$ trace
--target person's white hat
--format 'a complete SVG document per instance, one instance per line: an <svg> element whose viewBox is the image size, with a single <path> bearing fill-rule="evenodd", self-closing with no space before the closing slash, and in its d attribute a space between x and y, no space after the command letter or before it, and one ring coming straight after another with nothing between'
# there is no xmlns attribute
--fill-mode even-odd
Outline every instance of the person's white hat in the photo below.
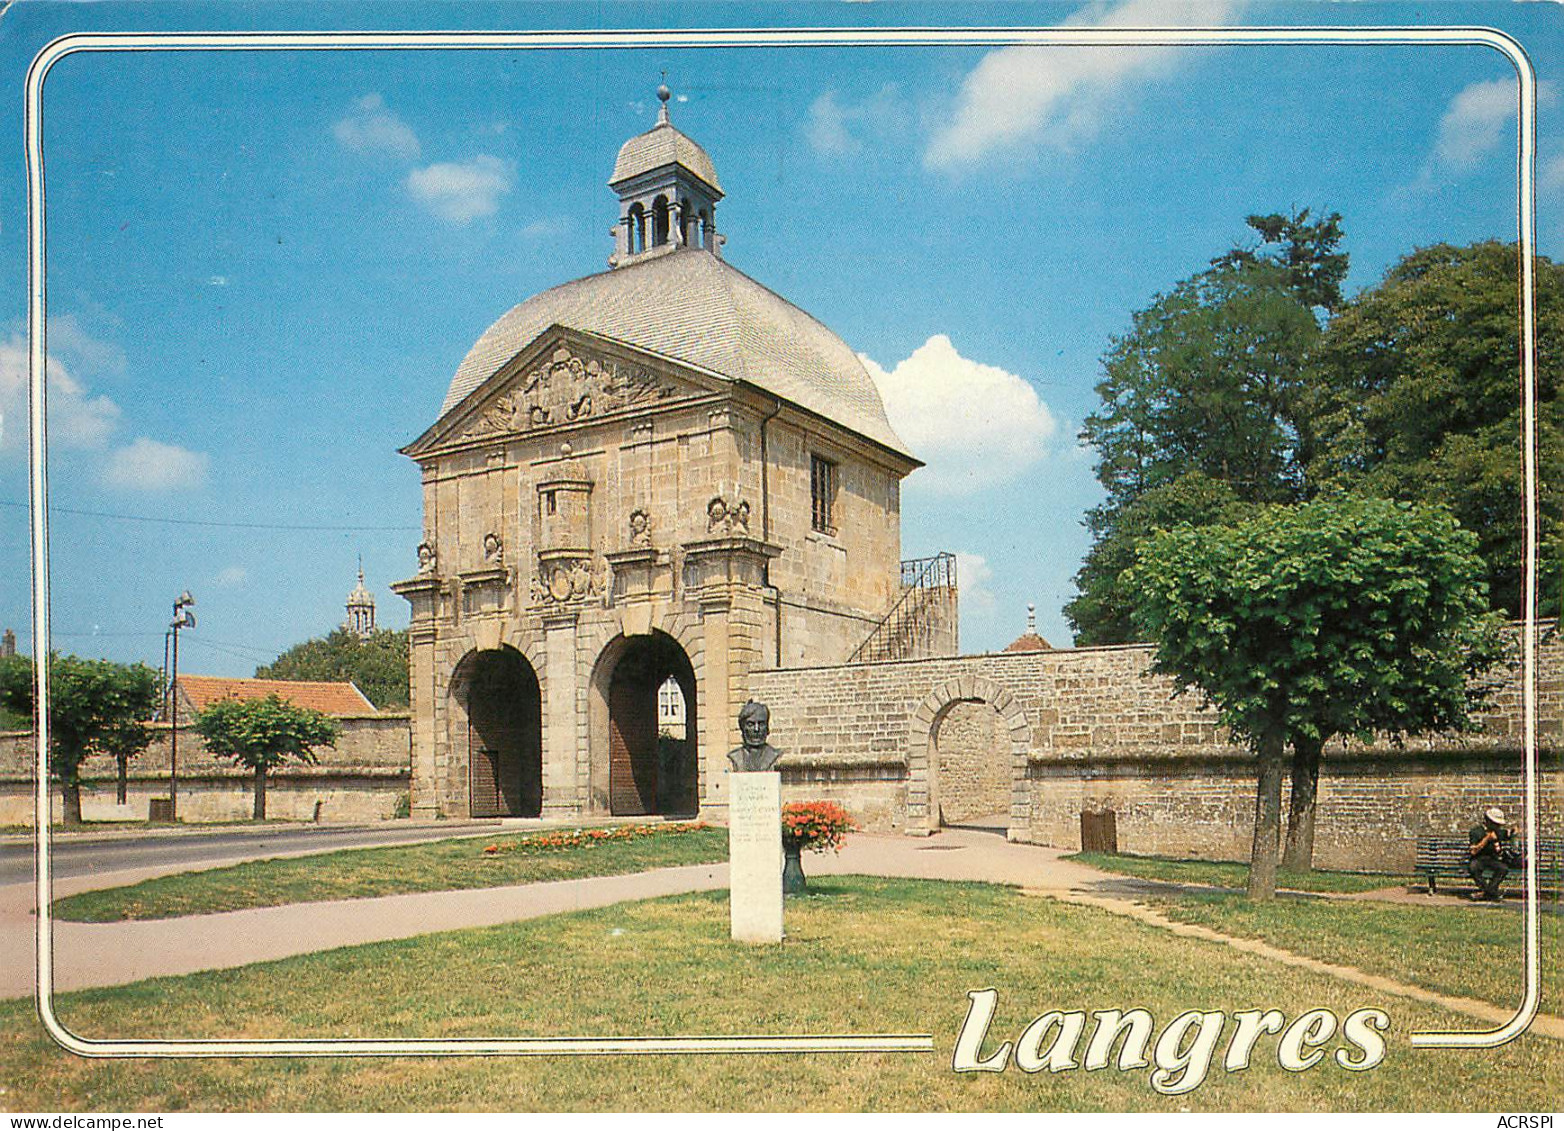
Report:
<svg viewBox="0 0 1564 1131"><path fill-rule="evenodd" d="M1502 809L1495 807L1491 807L1486 810L1484 816L1489 820L1496 824L1503 825L1505 822L1505 815Z"/></svg>

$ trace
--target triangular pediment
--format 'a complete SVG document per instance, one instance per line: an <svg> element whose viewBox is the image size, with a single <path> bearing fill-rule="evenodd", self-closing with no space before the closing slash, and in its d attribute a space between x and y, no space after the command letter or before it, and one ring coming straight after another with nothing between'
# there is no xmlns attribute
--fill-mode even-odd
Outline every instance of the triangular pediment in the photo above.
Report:
<svg viewBox="0 0 1564 1131"><path fill-rule="evenodd" d="M606 337L552 325L402 451L415 458L437 448L493 438L586 425L604 417L722 391L730 382L692 370L674 361Z"/></svg>

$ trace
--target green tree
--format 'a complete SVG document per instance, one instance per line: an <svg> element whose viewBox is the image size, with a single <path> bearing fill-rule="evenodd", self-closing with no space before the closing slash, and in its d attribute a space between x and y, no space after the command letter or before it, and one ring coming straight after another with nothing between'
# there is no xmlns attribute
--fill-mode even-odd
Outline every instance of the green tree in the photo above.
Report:
<svg viewBox="0 0 1564 1131"><path fill-rule="evenodd" d="M62 785L64 822L69 826L82 823L80 764L93 753L115 756L123 780L125 762L149 744L153 733L147 725L160 701L161 681L159 673L139 663L131 665L54 654L50 656L49 681L50 773ZM0 660L0 700L12 711L29 717L34 713L35 680L32 660L14 655Z"/></svg>
<svg viewBox="0 0 1564 1131"><path fill-rule="evenodd" d="M1311 494L1309 471L1314 458L1315 398L1306 377L1321 331L1313 300L1335 275L1248 252L1234 262L1222 262L1183 282L1134 316L1129 334L1114 340L1102 360L1103 380L1096 386L1102 407L1087 417L1080 436L1098 451L1096 474L1109 496L1086 516L1094 541L1075 580L1079 595L1064 608L1078 644L1122 643L1135 639L1119 577L1138 537L1150 532L1151 523L1212 520L1229 501L1253 504L1297 501ZM1331 233L1309 246L1332 249L1340 233L1332 218ZM1199 484L1175 486L1192 474L1200 476ZM1187 513L1177 510L1180 499L1193 506Z"/></svg>
<svg viewBox="0 0 1564 1131"><path fill-rule="evenodd" d="M199 714L195 726L210 752L217 756L231 758L250 768L255 774L253 815L258 821L265 818L267 775L270 770L292 759L312 764L318 761L312 747L334 745L341 732L338 725L322 713L290 703L275 695L255 700L220 700Z"/></svg>
<svg viewBox="0 0 1564 1131"><path fill-rule="evenodd" d="M1137 593L1134 621L1157 642L1154 669L1174 677L1177 693L1195 687L1258 758L1259 778L1248 890L1251 898L1269 899L1275 892L1285 747L1294 747L1292 824L1312 857L1314 793L1321 747L1338 734L1368 742L1377 731L1394 735L1472 727L1472 712L1493 687L1484 681L1503 657L1499 619L1488 611L1477 540L1444 509L1369 498L1336 497L1295 506L1269 506L1245 521L1229 526L1179 527L1143 541L1128 580Z"/></svg>
<svg viewBox="0 0 1564 1131"><path fill-rule="evenodd" d="M1524 528L1518 291L1520 258L1517 246L1493 241L1460 247L1442 244L1418 250L1396 264L1381 283L1357 296L1332 320L1319 350L1320 388L1327 395L1319 416L1321 440L1314 453L1314 477L1387 497L1443 503L1479 537L1493 606L1515 616L1523 611ZM1544 613L1559 613L1564 530L1564 267L1539 257L1536 267L1538 509L1542 544L1540 592Z"/></svg>
<svg viewBox="0 0 1564 1131"><path fill-rule="evenodd" d="M273 663L256 668L255 678L285 680L353 681L377 708L406 707L409 702L409 657L407 631L378 629L365 639L338 627L323 638L315 638L296 645L280 655Z"/></svg>
<svg viewBox="0 0 1564 1131"><path fill-rule="evenodd" d="M1281 267L1286 273L1288 286L1305 304L1332 313L1341 307L1343 300L1342 286L1349 267L1349 255L1338 248L1343 235L1340 214L1333 212L1321 220L1310 223L1311 210L1306 208L1292 214L1249 215L1246 224L1262 238L1257 248L1235 248L1212 261L1214 266L1240 266L1266 263Z"/></svg>
<svg viewBox="0 0 1564 1131"><path fill-rule="evenodd" d="M1186 523L1198 525L1236 522L1254 510L1256 505L1242 501L1230 485L1196 470L1134 496L1119 508L1100 507L1088 512L1086 523L1095 541L1076 579L1078 595L1064 608L1075 629L1077 645L1123 643L1138 638L1132 622L1135 593L1120 583L1122 573L1134 565L1137 543L1157 531Z"/></svg>

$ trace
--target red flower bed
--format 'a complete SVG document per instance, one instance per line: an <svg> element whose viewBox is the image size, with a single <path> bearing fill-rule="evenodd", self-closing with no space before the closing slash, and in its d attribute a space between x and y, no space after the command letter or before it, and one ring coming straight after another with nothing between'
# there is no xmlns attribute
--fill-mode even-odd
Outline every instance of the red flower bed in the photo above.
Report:
<svg viewBox="0 0 1564 1131"><path fill-rule="evenodd" d="M493 856L502 853L535 853L578 848L590 848L598 845L654 836L674 836L706 828L706 824L699 822L647 825L626 825L607 828L552 830L526 835L504 843L489 844L482 849L484 855Z"/></svg>
<svg viewBox="0 0 1564 1131"><path fill-rule="evenodd" d="M844 808L835 802L818 801L802 803L788 803L782 807L782 834L785 845L816 851L839 850L848 833L857 829L857 824Z"/></svg>

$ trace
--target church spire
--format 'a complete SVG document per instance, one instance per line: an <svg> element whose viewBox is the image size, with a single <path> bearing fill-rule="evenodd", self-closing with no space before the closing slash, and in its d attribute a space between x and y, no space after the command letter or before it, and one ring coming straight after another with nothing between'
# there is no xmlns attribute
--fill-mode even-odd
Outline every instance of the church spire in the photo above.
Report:
<svg viewBox="0 0 1564 1131"><path fill-rule="evenodd" d="M348 596L346 603L346 619L343 625L345 630L361 639L369 637L375 630L375 602L373 596L366 587L361 555L359 555L357 579L357 583Z"/></svg>
<svg viewBox="0 0 1564 1131"><path fill-rule="evenodd" d="M616 267L681 248L698 248L718 255L723 241L716 228L715 205L724 196L711 159L703 148L671 124L668 106L672 93L665 81L655 91L660 104L656 122L651 129L632 138L621 147L609 185L620 197L620 219L612 230L616 246L608 264Z"/></svg>

